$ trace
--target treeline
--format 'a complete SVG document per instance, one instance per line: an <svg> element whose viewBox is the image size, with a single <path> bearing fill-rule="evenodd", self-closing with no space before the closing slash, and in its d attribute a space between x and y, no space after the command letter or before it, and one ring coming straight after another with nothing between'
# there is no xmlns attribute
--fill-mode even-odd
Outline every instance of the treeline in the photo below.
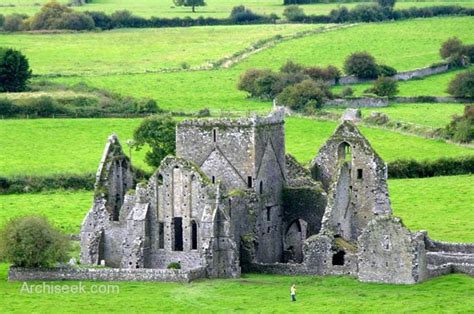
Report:
<svg viewBox="0 0 474 314"><path fill-rule="evenodd" d="M127 97L105 90L90 87L83 83L69 87L44 81L41 81L30 87L30 91L56 92L60 91L74 92L80 95L66 96L55 98L48 96L21 98L16 99L0 98L0 117L4 118L29 116L30 117L50 117L56 115L64 115L87 118L90 117L98 117L109 114L151 114L163 112L154 99L138 99L131 97Z"/></svg>
<svg viewBox="0 0 474 314"><path fill-rule="evenodd" d="M117 28L148 28L171 27L207 26L222 25L259 24L276 23L282 18L275 14L265 15L257 14L242 6L234 7L227 18L198 17L170 18L154 17L146 18L137 16L126 10L117 11L109 15L102 12L93 11L77 12L66 6L55 2L49 2L42 7L41 11L31 17L21 14L14 14L6 16L0 15L0 29L9 32L39 30L91 30L98 29L107 30ZM414 18L422 18L451 15L461 15L474 16L474 8L467 8L455 5L447 6L438 6L418 8L400 9L395 10L390 6L380 5L375 3L370 5L359 5L351 9L343 7L331 11L329 15L306 15L302 9L296 6L290 6L285 9L284 16L287 22L304 23L342 23L365 22L377 22L387 20L398 20Z"/></svg>

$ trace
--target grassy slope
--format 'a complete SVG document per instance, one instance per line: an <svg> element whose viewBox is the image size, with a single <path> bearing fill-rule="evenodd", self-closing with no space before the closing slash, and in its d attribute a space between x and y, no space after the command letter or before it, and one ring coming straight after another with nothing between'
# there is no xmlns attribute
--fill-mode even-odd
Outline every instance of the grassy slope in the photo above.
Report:
<svg viewBox="0 0 474 314"><path fill-rule="evenodd" d="M318 28L318 25L262 25L260 26L240 26L194 27L185 29L181 28L147 29L120 29L102 32L67 34L0 34L0 46L14 47L22 51L29 59L35 74L88 75L98 75L122 73L143 73L147 71L155 71L165 68L179 68L183 62L191 66L196 66L228 56L249 46L253 43L277 35L287 35L310 29Z"/></svg>
<svg viewBox="0 0 474 314"><path fill-rule="evenodd" d="M57 226L67 234L75 234L79 233L81 223L92 203L93 192L89 191L76 191L72 192L64 191L51 191L51 192L35 194L4 195L0 196L0 226L9 219L18 216L37 214L44 215Z"/></svg>
<svg viewBox="0 0 474 314"><path fill-rule="evenodd" d="M108 135L115 131L123 142L132 136L133 129L139 124L140 119L41 119L37 120L5 120L0 122L0 166L0 174L9 176L17 174L47 174L65 172L81 173L95 171ZM425 159L434 159L444 156L454 156L472 154L474 150L438 141L428 140L413 136L403 135L385 130L362 128L362 132L368 137L374 147L385 160L389 161L402 158ZM299 118L288 118L286 123L287 151L303 162L307 162L313 158L321 145L333 132L337 124L333 122L324 122ZM143 151L133 154L133 163L138 166L143 167Z"/></svg>
<svg viewBox="0 0 474 314"><path fill-rule="evenodd" d="M456 18L447 18L419 19L397 22L391 22L376 24L365 24L350 28L305 37L282 43L261 53L255 55L238 65L239 70L251 67L270 67L277 69L288 59L307 65L313 65L317 64L324 65L332 64L341 68L346 57L351 53L357 51L367 51L376 57L378 62L392 66L401 71L427 66L440 60L438 51L441 43L450 37L456 36L468 43L474 42L474 34L466 30L474 28L474 20L469 17L460 17Z"/></svg>
<svg viewBox="0 0 474 314"><path fill-rule="evenodd" d="M102 11L111 13L117 10L127 9L138 15L147 17L152 16L168 17L201 16L209 16L222 18L227 17L233 7L242 4L256 12L265 14L276 13L281 16L285 7L280 0L206 0L207 6L196 8L197 13L192 13L190 8L180 7L175 7L171 1L141 0L95 0L91 3L74 9L81 11L87 10L92 11ZM20 13L33 14L41 8L34 4L38 3L43 4L48 0L3 0L7 4L13 4L17 6L11 7L0 8L0 12L11 13L16 12ZM474 6L474 2L467 0L462 1L452 0L435 0L426 2L408 1L397 1L397 8L421 7L437 5L448 5L455 4L468 7ZM339 3L307 5L301 6L307 14L327 14L333 9L340 5ZM346 3L342 5L350 8L355 6L360 3ZM59 0L59 2L67 3L67 0Z"/></svg>
<svg viewBox="0 0 474 314"><path fill-rule="evenodd" d="M436 128L443 128L451 121L451 117L456 114L461 115L464 109L464 104L446 104L442 103L436 104L429 104L415 103L413 104L392 104L388 107L382 108L361 108L362 116L364 117L368 117L372 111L382 112L388 115L391 120L400 121ZM342 114L345 110L344 108L327 108L328 111L335 112Z"/></svg>

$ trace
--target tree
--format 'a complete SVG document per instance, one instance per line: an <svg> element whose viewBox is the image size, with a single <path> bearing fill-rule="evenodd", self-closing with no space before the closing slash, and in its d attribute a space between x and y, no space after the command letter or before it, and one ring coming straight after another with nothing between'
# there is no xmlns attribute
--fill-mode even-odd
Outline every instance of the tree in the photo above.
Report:
<svg viewBox="0 0 474 314"><path fill-rule="evenodd" d="M378 77L378 70L375 58L366 52L356 52L347 57L345 61L344 67L344 71L349 75L354 75L360 78L367 79L372 79Z"/></svg>
<svg viewBox="0 0 474 314"><path fill-rule="evenodd" d="M192 8L192 12L195 12L195 7L198 6L205 6L206 4L204 0L173 0L174 4L177 6L193 7Z"/></svg>
<svg viewBox="0 0 474 314"><path fill-rule="evenodd" d="M301 21L305 18L305 14L303 10L299 7L295 5L291 5L286 8L285 9L282 15L286 17L288 21L296 22Z"/></svg>
<svg viewBox="0 0 474 314"><path fill-rule="evenodd" d="M26 91L28 82L32 75L27 58L20 52L16 50L11 49L1 50L0 48L0 92L17 92Z"/></svg>
<svg viewBox="0 0 474 314"><path fill-rule="evenodd" d="M381 7L393 9L394 5L395 7L396 0L377 0L377 2Z"/></svg>
<svg viewBox="0 0 474 314"><path fill-rule="evenodd" d="M16 14L12 14L5 17L5 19L3 23L3 27L4 31L9 32L14 32L19 31L22 29L23 21L23 17L20 15Z"/></svg>
<svg viewBox="0 0 474 314"><path fill-rule="evenodd" d="M474 71L467 71L469 72L460 73L456 75L456 76L449 84L447 92L452 95L456 97L474 98Z"/></svg>
<svg viewBox="0 0 474 314"><path fill-rule="evenodd" d="M56 228L50 224L46 218L39 216L28 216L24 217L18 217L11 220L0 230L0 259L20 267L44 267L53 266L57 262L63 262L67 260L70 247L70 243L68 237Z"/></svg>
<svg viewBox="0 0 474 314"><path fill-rule="evenodd" d="M137 129L134 132L135 149L139 150L145 145L149 146L151 150L146 153L145 159L146 163L153 167L158 167L163 159L168 155L175 153L175 142L176 122L169 116L153 116L144 119Z"/></svg>
<svg viewBox="0 0 474 314"><path fill-rule="evenodd" d="M445 41L442 45L440 49L440 54L443 59L446 59L452 56L460 53L463 47L462 42L459 38L455 37L452 37Z"/></svg>
<svg viewBox="0 0 474 314"><path fill-rule="evenodd" d="M375 81L371 90L374 93L379 96L383 96L390 97L395 96L398 92L398 86L397 81L391 78L382 76L383 77L380 77Z"/></svg>
<svg viewBox="0 0 474 314"><path fill-rule="evenodd" d="M333 97L327 85L320 81L318 82L309 79L297 84L286 87L277 97L277 102L282 105L286 106L292 109L292 110L299 111L307 109L321 108L322 105L325 100Z"/></svg>

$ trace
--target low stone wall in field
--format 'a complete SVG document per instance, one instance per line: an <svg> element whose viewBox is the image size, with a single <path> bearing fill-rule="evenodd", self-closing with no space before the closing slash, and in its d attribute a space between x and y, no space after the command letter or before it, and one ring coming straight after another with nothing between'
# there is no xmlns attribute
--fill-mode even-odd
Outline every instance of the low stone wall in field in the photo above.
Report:
<svg viewBox="0 0 474 314"><path fill-rule="evenodd" d="M392 99L394 102L399 103L472 103L474 99L445 96L425 96L403 97L399 97L397 96Z"/></svg>
<svg viewBox="0 0 474 314"><path fill-rule="evenodd" d="M158 269L132 269L110 268L53 268L35 269L11 267L8 276L9 281L51 281L74 280L83 281L87 280L96 281L148 281L171 282L182 282L187 283L197 279L205 277L205 271L202 267L190 270Z"/></svg>
<svg viewBox="0 0 474 314"><path fill-rule="evenodd" d="M367 107L372 108L382 107L386 107L390 104L387 98L358 97L356 98L340 98L329 100L323 104L329 106L357 108Z"/></svg>

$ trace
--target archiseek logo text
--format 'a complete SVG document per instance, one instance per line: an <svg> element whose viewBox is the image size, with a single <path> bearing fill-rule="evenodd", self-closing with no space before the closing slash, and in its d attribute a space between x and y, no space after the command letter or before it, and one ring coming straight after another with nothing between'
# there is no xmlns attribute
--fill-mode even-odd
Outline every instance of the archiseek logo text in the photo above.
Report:
<svg viewBox="0 0 474 314"><path fill-rule="evenodd" d="M82 282L75 284L56 284L44 282L40 284L28 284L27 282L23 282L22 287L21 285L20 293L29 294L117 294L121 291L119 285L101 284L85 284Z"/></svg>

